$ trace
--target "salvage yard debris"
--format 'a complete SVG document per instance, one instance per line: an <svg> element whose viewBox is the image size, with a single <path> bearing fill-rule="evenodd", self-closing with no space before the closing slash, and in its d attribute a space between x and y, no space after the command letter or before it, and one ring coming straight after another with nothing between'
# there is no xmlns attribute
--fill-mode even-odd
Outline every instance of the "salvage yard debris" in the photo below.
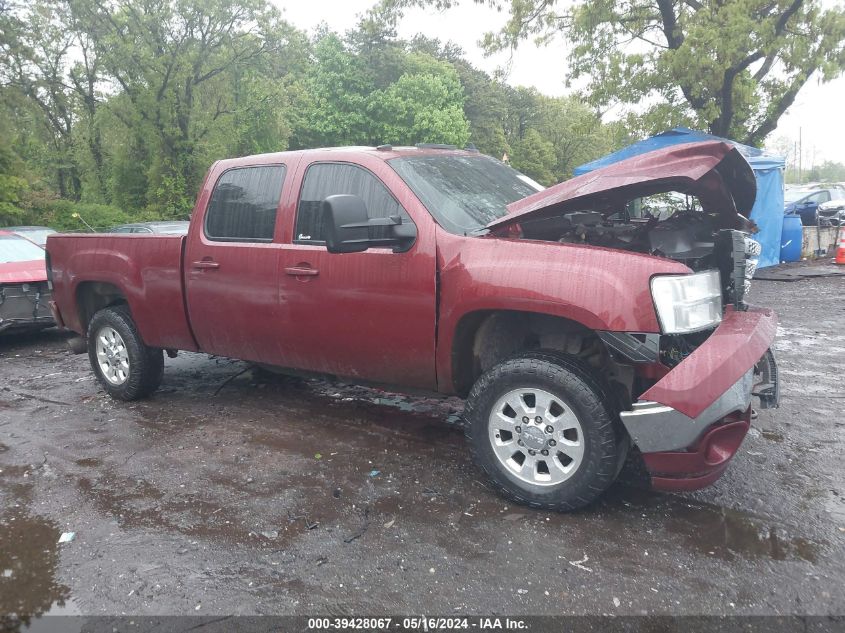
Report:
<svg viewBox="0 0 845 633"><path fill-rule="evenodd" d="M586 567L583 563L589 562L589 558L585 553L584 556L581 560L575 561L569 561L569 564L579 569L592 573L593 569Z"/></svg>
<svg viewBox="0 0 845 633"><path fill-rule="evenodd" d="M60 537L58 541L59 544L69 543L74 540L76 536L76 532L63 532Z"/></svg>

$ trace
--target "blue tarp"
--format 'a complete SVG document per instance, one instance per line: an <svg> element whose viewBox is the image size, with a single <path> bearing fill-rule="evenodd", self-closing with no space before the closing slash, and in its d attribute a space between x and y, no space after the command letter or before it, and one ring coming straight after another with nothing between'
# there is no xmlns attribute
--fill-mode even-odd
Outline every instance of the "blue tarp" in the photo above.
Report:
<svg viewBox="0 0 845 633"><path fill-rule="evenodd" d="M754 171L757 183L757 195L750 216L760 229L753 237L762 244L762 253L757 267L773 266L779 263L784 209L783 182L784 158L768 154L759 149L701 132L679 127L662 133L631 145L611 154L575 168L574 175L580 175L634 156L672 145L711 140L719 140L732 144L748 161Z"/></svg>

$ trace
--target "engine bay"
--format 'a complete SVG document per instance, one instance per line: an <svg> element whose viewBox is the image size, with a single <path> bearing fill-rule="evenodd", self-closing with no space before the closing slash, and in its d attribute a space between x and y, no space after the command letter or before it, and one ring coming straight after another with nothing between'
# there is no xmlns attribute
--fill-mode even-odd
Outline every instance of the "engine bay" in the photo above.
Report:
<svg viewBox="0 0 845 633"><path fill-rule="evenodd" d="M646 215L642 217L629 217L622 212L606 218L597 212L588 211L567 213L561 216L521 224L523 237L529 239L554 240L563 243L591 245L630 251L664 257L679 261L696 271L717 267L713 257L719 230L713 217L701 211L683 209L674 212L665 219L655 215Z"/></svg>

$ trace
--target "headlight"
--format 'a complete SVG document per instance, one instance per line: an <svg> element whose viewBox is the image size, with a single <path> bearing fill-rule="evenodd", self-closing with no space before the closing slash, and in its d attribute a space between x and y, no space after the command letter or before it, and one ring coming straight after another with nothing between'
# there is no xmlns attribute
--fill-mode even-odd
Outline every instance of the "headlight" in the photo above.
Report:
<svg viewBox="0 0 845 633"><path fill-rule="evenodd" d="M719 271L713 270L688 275L654 276L651 281L651 290L658 318L664 334L680 334L698 331L718 324L722 317L722 296Z"/></svg>

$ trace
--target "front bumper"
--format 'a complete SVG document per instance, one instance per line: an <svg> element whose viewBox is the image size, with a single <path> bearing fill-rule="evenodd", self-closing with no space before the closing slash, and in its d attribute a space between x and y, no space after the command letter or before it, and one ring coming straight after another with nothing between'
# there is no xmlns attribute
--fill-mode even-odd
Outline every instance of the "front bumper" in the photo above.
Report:
<svg viewBox="0 0 845 633"><path fill-rule="evenodd" d="M671 451L685 449L694 444L709 427L725 418L732 413L744 412L750 407L752 396L753 376L754 372L750 369L723 394L694 419L669 406L646 400L639 400L630 411L621 412L620 416L632 440L643 453Z"/></svg>
<svg viewBox="0 0 845 633"><path fill-rule="evenodd" d="M620 416L634 443L641 451L655 487L673 490L688 490L708 485L717 479L739 447L750 425L751 401L755 378L755 367L766 354L774 339L777 321L773 311L756 307L740 312L729 307L721 324L705 342L641 396L630 411L621 412ZM778 381L776 369L768 377L768 381ZM778 394L778 385L770 385L771 393Z"/></svg>
<svg viewBox="0 0 845 633"><path fill-rule="evenodd" d="M48 327L55 323L50 311L48 303L51 298L51 293L46 282L32 282L34 283L8 284L0 285L0 333Z"/></svg>

